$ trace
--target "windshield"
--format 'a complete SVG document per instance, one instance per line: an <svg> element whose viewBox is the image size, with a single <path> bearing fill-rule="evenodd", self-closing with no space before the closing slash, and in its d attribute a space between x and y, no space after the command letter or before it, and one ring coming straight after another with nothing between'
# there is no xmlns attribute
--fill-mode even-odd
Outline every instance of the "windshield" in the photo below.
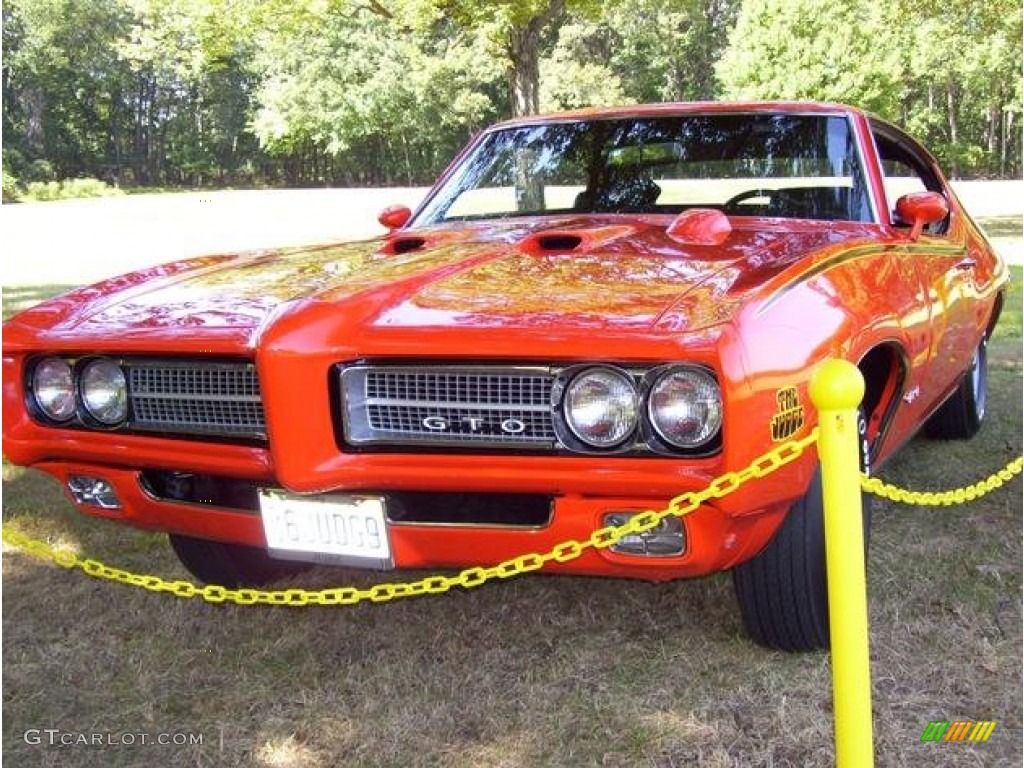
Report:
<svg viewBox="0 0 1024 768"><path fill-rule="evenodd" d="M521 126L489 132L461 162L416 218L415 226L449 221L574 213L676 213L689 208L715 208L731 215L855 221L873 220L855 143L847 118L839 116L748 113L744 114L703 114L650 118L602 119Z"/></svg>

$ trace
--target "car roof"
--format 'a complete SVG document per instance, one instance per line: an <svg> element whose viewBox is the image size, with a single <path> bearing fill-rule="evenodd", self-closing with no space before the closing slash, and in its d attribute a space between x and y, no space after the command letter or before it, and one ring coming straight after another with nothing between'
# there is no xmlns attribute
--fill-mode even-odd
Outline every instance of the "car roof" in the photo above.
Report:
<svg viewBox="0 0 1024 768"><path fill-rule="evenodd" d="M802 101L739 101L735 102L709 101L705 102L672 102L622 106L579 109L518 118L498 123L492 128L498 128L582 120L593 120L654 117L664 117L693 114L750 112L837 115L863 115L862 110L837 103Z"/></svg>

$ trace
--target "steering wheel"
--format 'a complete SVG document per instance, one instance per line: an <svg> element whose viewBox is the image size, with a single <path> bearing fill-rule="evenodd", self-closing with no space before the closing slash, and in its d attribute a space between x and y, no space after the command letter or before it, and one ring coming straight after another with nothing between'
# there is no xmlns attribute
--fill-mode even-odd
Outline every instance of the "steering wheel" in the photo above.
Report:
<svg viewBox="0 0 1024 768"><path fill-rule="evenodd" d="M747 190L736 195L730 198L723 204L723 208L727 211L736 209L739 204L745 201L762 197L766 197L771 201L777 190L758 188Z"/></svg>

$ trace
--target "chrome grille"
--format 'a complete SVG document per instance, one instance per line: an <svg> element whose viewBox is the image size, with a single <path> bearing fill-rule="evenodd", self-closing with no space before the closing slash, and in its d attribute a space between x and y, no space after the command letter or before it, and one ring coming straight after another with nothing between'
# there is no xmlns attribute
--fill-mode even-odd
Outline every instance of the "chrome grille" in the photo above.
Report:
<svg viewBox="0 0 1024 768"><path fill-rule="evenodd" d="M553 375L545 368L504 368L413 366L352 366L341 373L345 438L347 443L354 445L494 446L542 449L555 447L552 407Z"/></svg>
<svg viewBox="0 0 1024 768"><path fill-rule="evenodd" d="M129 425L131 429L172 433L266 439L266 428L260 390L255 368L252 364L196 361L133 361L126 361L131 416Z"/></svg>

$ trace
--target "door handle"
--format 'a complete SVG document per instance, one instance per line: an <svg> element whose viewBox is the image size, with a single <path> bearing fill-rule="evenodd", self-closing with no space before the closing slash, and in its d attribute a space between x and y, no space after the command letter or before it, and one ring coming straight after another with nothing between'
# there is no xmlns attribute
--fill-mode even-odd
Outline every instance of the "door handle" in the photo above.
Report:
<svg viewBox="0 0 1024 768"><path fill-rule="evenodd" d="M962 260L955 265L955 269L959 271L968 271L974 269L977 265L977 260L969 257Z"/></svg>

